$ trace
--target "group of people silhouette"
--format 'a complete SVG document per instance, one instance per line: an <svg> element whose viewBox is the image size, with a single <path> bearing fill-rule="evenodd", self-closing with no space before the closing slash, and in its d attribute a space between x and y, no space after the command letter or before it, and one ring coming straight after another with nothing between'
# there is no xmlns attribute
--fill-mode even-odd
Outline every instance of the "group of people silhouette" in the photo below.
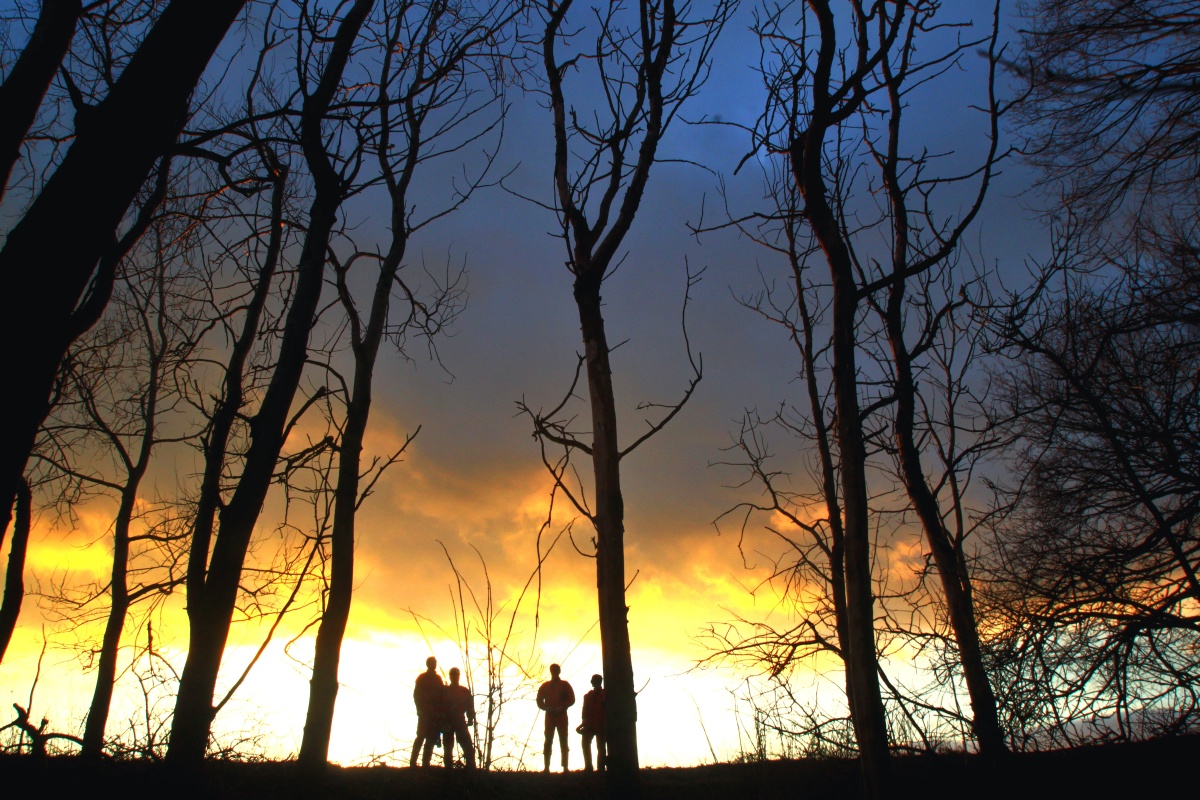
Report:
<svg viewBox="0 0 1200 800"><path fill-rule="evenodd" d="M445 767L452 767L456 741L463 751L463 762L467 770L475 769L474 747L468 726L476 722L472 691L459 683L461 674L459 668L451 668L448 674L451 683L445 684L437 671L436 657L426 659L426 670L417 677L413 695L418 717L417 730L409 765L415 768L420 754L422 767L429 767L434 749L440 737ZM557 732L563 773L569 771L568 710L577 701L571 684L561 678L561 666L552 663L549 668L551 679L540 686L536 698L538 708L545 712L544 772L549 772L554 738ZM596 745L595 770L604 771L606 762L605 711L603 677L597 674L591 677L592 688L584 697L581 723L575 730L581 734L585 772L593 772L592 743Z"/></svg>

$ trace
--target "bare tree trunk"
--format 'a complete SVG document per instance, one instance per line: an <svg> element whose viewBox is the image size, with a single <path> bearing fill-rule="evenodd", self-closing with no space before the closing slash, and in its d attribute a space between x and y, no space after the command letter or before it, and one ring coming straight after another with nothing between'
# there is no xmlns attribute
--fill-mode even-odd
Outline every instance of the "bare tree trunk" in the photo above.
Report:
<svg viewBox="0 0 1200 800"><path fill-rule="evenodd" d="M574 292L581 324L593 430L592 455L595 495L592 521L597 533L597 591L604 674L606 685L606 723L609 769L617 792L636 791L636 778L639 767L636 724L637 719L636 698L628 624L628 609L625 602L624 509L620 478L616 411L605 326L601 313L600 270L594 267L576 277Z"/></svg>
<svg viewBox="0 0 1200 800"><path fill-rule="evenodd" d="M110 586L110 608L101 644L94 691L84 732L81 756L96 757L101 755L116 677L120 642L131 600L128 584L128 565L130 553L130 528L136 505L141 482L148 468L156 440L155 430L161 384L165 377L161 371L172 340L161 335L156 345L151 341L152 352L148 361L148 385L139 405L144 426L136 459L132 464L126 460L128 470L114 524L113 552ZM158 315L167 315L168 309L159 307ZM166 278L160 268L157 280L162 281ZM124 449L117 448L124 458Z"/></svg>
<svg viewBox="0 0 1200 800"><path fill-rule="evenodd" d="M21 477L39 427L47 415L53 379L66 348L81 331L78 313L92 297L106 299L113 276L102 274L92 281L97 262L111 253L116 230L154 163L175 140L186 120L189 98L214 51L245 4L245 0L174 0L155 24L106 97L79 122L71 148L21 221L10 231L0 254L0 273L6 282L0 307L0 352L11 373L23 376L8 387L7 438L0 452L0 527L6 526ZM64 225L70 225L70 235L63 235Z"/></svg>
<svg viewBox="0 0 1200 800"><path fill-rule="evenodd" d="M856 338L857 290L847 257L843 262L838 257L837 245L827 250L833 278L833 357L834 394L837 406L837 432L841 470L841 492L844 509L845 531L846 634L843 651L847 672L848 695L852 706L856 736L861 753L867 797L881 797L888 781L889 760L886 718L878 681L878 664L875 642L872 549L865 467L866 455L861 427L855 354ZM821 231L814 214L814 228ZM810 202L810 214L816 211Z"/></svg>
<svg viewBox="0 0 1200 800"><path fill-rule="evenodd" d="M230 502L222 509L212 554L201 592L188 591L189 651L181 676L168 756L178 762L198 762L204 755L213 716L212 700L235 606L244 559L284 440L284 430L307 355L307 341L321 291L325 249L341 198L321 195L320 189L313 205L304 251L298 266L296 285L275 370L265 397L251 424L253 437L238 484Z"/></svg>
<svg viewBox="0 0 1200 800"><path fill-rule="evenodd" d="M115 524L110 589L110 608L102 640L93 695L84 732L81 756L98 757L102 754L104 733L107 724L116 677L116 668L120 641L130 601L127 579L130 546L129 527L136 499L137 485L140 481L140 474L136 480L132 478L123 492Z"/></svg>
<svg viewBox="0 0 1200 800"><path fill-rule="evenodd" d="M208 429L204 445L204 468L192 531L185 582L189 605L189 639L194 642L212 640L211 624L202 611L201 598L206 596L210 552L217 523L217 513L221 505L221 485L229 439L243 403L245 365L257 336L257 330L279 263L283 232L282 215L288 174L286 170L273 164L273 187L271 203L271 236L251 299L247 306L241 332L233 347L223 378L223 392ZM202 757L213 712L211 708L212 690L203 698L203 679L191 678L193 698L187 700L194 716L190 721L185 714L184 722L192 729L203 727L203 732L193 730L187 735L194 739L203 736L199 751ZM219 654L216 668L209 666L204 672L214 672L219 668ZM175 747L174 727L170 746ZM177 708L182 700L177 696Z"/></svg>
<svg viewBox="0 0 1200 800"><path fill-rule="evenodd" d="M241 330L232 347L222 380L222 392L210 421L204 442L203 457L204 465L191 535L186 576L186 588L189 595L202 593L218 509L221 503L221 482L231 434L243 404L246 362L257 339L258 327L272 288L272 282L280 262L284 229L283 216L289 172L265 147L261 152L271 173L272 189L270 204L270 235L250 301L246 305Z"/></svg>
<svg viewBox="0 0 1200 800"><path fill-rule="evenodd" d="M610 795L631 798L639 796L635 690L625 597L624 510L618 462L667 423L689 398L700 378L699 367L683 399L644 435L624 450L619 448L609 352L601 307L601 287L637 214L665 129L682 104L702 85L712 45L732 10L729 2L716 2L707 16L686 20L689 7L678 7L674 0L638 3L626 23L621 5L611 4L597 17L605 47L595 55L598 78L610 101L589 125L581 125L574 106L569 110L563 87L564 74L581 60L581 54L561 63L555 47L576 35L564 23L573 3L543 2L542 63L553 121L555 198L574 278L573 293L580 320L592 423L592 444L582 443L540 415L532 413L538 438L587 453L591 460L596 498L591 508L572 498L596 528L598 608L606 686ZM571 139L578 141L585 156L573 154ZM560 486L562 477L547 463Z"/></svg>
<svg viewBox="0 0 1200 800"><path fill-rule="evenodd" d="M410 237L429 220L442 216L467 201L489 170L493 157L488 155L481 176L466 183L446 212L434 212L423 222L414 218L408 194L431 141L444 140L456 127L492 103L486 99L477 107L465 103L426 136L425 124L432 108L463 87L462 75L477 67L474 58L495 54L506 37L505 30L518 12L518 6L495 5L484 10L462 9L438 1L413 16L396 9L386 10L375 31L382 33L375 115L367 131L357 131L363 141L372 141L390 207L391 245L379 265L364 324L347 276L354 257L335 265L336 287L347 317L354 368L338 450L327 601L317 634L307 716L299 758L302 769L313 771L326 765L336 701L340 653L352 602L357 511L363 499L362 449L372 403L374 370L382 341L414 327L432 338L457 311L455 283L437 289L431 302L418 301L400 275ZM398 322L389 322L393 293L408 300L409 312ZM368 489L407 446L407 442L383 463L369 468Z"/></svg>
<svg viewBox="0 0 1200 800"><path fill-rule="evenodd" d="M846 575L846 534L839 484L839 461L835 447L837 414L830 414L821 381L826 369L822 360L829 347L819 341L818 323L814 316L825 304L808 271L814 251L804 231L808 224L795 175L788 168L777 174L773 167L766 184L775 205L770 217L781 221L779 228L766 229L734 222L742 235L774 252L785 256L791 272L791 294L780 304L776 302L772 284L761 294L741 300L742 305L774 323L783 326L800 357L799 375L804 383L809 418L798 425L787 421L781 412L771 420L817 450L819 489L800 500L776 478L783 475L765 467L770 451L757 432L764 421L755 412L746 414L737 447L750 459L745 464L765 492L770 503L738 505L756 511L782 514L808 536L809 545L784 537L798 555L790 570L776 570L785 576L788 584L814 581L826 587L828 607L807 613L806 625L814 636L799 647L791 632L777 632L768 627L741 642L763 657L754 659L775 677L812 652L830 651L845 663L847 642L851 641ZM798 508L811 507L812 500L824 506L826 516L816 525L797 516ZM846 699L852 715L855 708L854 683L845 681ZM832 608L832 635L817 633L818 625L828 630L828 608ZM782 645L786 656L777 657L776 645ZM716 653L723 658L732 652L723 648ZM716 639L727 645L727 636Z"/></svg>
<svg viewBox="0 0 1200 800"><path fill-rule="evenodd" d="M903 476L909 496L920 519L936 564L973 711L973 727L982 755L990 757L1006 752L1003 733L1000 727L996 700L983 660L978 632L970 578L963 555L944 526L939 505L929 486L922 466L914 432L916 388L914 382L910 355L904 342L900 316L904 301L902 288L894 291L889 302L888 334L892 347L895 370L895 392L896 402L895 435Z"/></svg>
<svg viewBox="0 0 1200 800"><path fill-rule="evenodd" d="M13 634L20 611L24 594L23 572L32 522L32 501L30 488L25 481L21 480L17 487L16 504L16 512L13 522L13 532L6 575L3 600L0 604L0 662L1 664ZM0 544L4 543L2 537L4 529L0 528Z"/></svg>
<svg viewBox="0 0 1200 800"><path fill-rule="evenodd" d="M899 160L901 119L905 108L902 87L906 76L885 59L880 67L890 106L887 146L881 154L882 182L888 196L893 239L892 269L886 306L882 311L892 358L895 403L894 432L901 473L910 501L920 520L936 564L973 711L973 728L982 754L991 758L1006 751L994 693L983 661L970 580L961 539L957 542L943 522L942 511L923 467L915 427L918 392L914 376L914 350L920 353L920 345L910 348L904 336L908 281L926 274L936 266L947 264L961 237L982 206L996 159L999 111L995 95L996 40L999 22L996 6L988 53L989 147L980 175L980 186L972 204L934 248L916 248L907 199L910 193L901 176L910 163ZM917 332L917 340L932 341L943 314L933 314ZM925 178L924 187L938 186L938 181ZM929 302L930 285L926 283L924 301ZM949 301L941 310L953 309L954 301ZM927 210L929 203L929 192L923 199Z"/></svg>
<svg viewBox="0 0 1200 800"><path fill-rule="evenodd" d="M82 7L81 0L43 0L37 22L28 42L0 88L0 109L4 109L4 115L0 117L0 200L3 199L12 168L20 158L21 145L35 119L45 93L68 51Z"/></svg>
<svg viewBox="0 0 1200 800"><path fill-rule="evenodd" d="M850 638L846 577L846 537L837 481L837 472L830 440L830 427L825 420L825 410L820 394L814 325L807 297L808 291L804 282L802 263L797 254L793 229L789 227L789 251L797 309L801 317L800 337L796 340L801 352L806 391L819 455L823 497L830 529L828 558L831 595L841 656L845 661L845 644ZM848 704L853 713L855 705L853 684L848 680L846 686Z"/></svg>
<svg viewBox="0 0 1200 800"><path fill-rule="evenodd" d="M351 608L354 572L355 520L363 437L369 412L371 367L356 363L355 396L348 407L346 424L338 449L339 460L333 525L331 535L331 568L327 601L317 633L309 698L301 747L298 760L302 768L313 770L326 766L336 701L341 648ZM360 377L365 371L365 395L359 395Z"/></svg>
<svg viewBox="0 0 1200 800"><path fill-rule="evenodd" d="M830 593L846 671L847 697L862 758L866 795L879 798L888 788L888 733L875 640L874 569L867 465L877 451L876 424L867 420L892 400L887 394L867 405L860 393L875 391L876 375L860 381L858 359L864 350L870 366L890 367L876 355L881 334L863 324L866 310L883 317L893 347L903 347L904 282L946 265L981 206L997 157L997 121L1001 110L995 99L996 15L990 40L988 93L989 147L982 167L965 177L980 177L976 196L953 226L931 210L931 189L964 181L963 176L930 179L922 170L930 155L900 156L900 117L909 90L940 73L917 57L916 37L938 26L930 21L941 5L933 0L887 3L876 0L804 0L804 5L764 6L753 27L760 40L767 106L755 129L757 150L786 155L791 185L804 202L776 194L778 227L767 240L752 232L749 237L790 258L794 282L794 305L776 306L772 287L745 305L787 329L802 354L812 419L821 463L821 494L828 514L828 538L793 517L798 526L811 532L822 555L829 560ZM906 483L920 482L925 491L922 519L934 519L951 550L944 576L958 582L948 589L956 631L962 625L966 650L980 656L965 560L939 519L936 499L923 475L913 432L915 389L910 358L895 369L905 374L891 388L908 402L899 412ZM814 377L818 369L811 310L826 311L831 340L819 357L831 359L832 424ZM796 246L803 229L809 229L829 272L832 300L810 307L806 298L818 289L803 278L807 262L817 251L810 242ZM739 442L754 476L765 484L777 511L795 500L776 492L763 463L768 456L753 431ZM861 232L877 227L891 231L893 253L888 273L874 254L855 251ZM879 219L865 222L849 195L858 187L883 200ZM942 59L946 64L990 39L959 41ZM931 311L920 340L928 350L943 316ZM978 695L982 718L995 717L995 703L985 685ZM892 317L883 312L877 294L892 288ZM881 178L857 178L871 160L880 167ZM973 683L983 676L981 657L970 668ZM911 224L907 196L921 197ZM772 505L744 504L752 510L771 511ZM770 644L768 636L751 642Z"/></svg>
<svg viewBox="0 0 1200 800"><path fill-rule="evenodd" d="M196 594L189 579L190 645L177 696L168 757L176 763L193 764L203 759L214 714L213 696L236 602L244 559L284 440L285 428L307 357L308 339L322 289L326 251L346 188L328 157L321 128L351 54L352 46L374 0L356 0L338 27L330 54L316 90L306 99L301 115L301 144L313 175L314 199L310 206L307 234L297 267L296 283L274 371L263 401L251 422L252 439L235 493L221 512L219 527L202 590Z"/></svg>
<svg viewBox="0 0 1200 800"><path fill-rule="evenodd" d="M356 335L352 347L356 363L351 396L348 401L345 425L338 448L338 475L335 493L334 518L331 534L331 569L327 602L317 633L308 707L299 757L300 766L311 770L323 767L327 760L337 693L341 648L351 607L354 575L355 519L359 498L361 454L371 406L373 374L379 347L387 320L392 288L404 254L406 237L398 233L378 276L368 325L361 342ZM403 224L403 207L401 203L401 214L393 214L393 224ZM359 328L355 317L353 328Z"/></svg>
<svg viewBox="0 0 1200 800"><path fill-rule="evenodd" d="M846 637L842 644L847 676L847 693L861 756L867 797L881 797L888 780L889 760L886 718L878 680L878 663L875 644L872 554L866 474L866 455L858 396L856 353L859 293L852 260L836 215L828 200L828 189L823 172L826 132L837 122L831 119L830 78L838 48L833 12L826 3L810 3L820 23L820 40L812 91L813 107L807 130L797 133L790 146L791 169L796 185L806 203L805 212L829 267L833 292L832 323L833 387L837 418L835 432L838 445L844 523L846 607Z"/></svg>

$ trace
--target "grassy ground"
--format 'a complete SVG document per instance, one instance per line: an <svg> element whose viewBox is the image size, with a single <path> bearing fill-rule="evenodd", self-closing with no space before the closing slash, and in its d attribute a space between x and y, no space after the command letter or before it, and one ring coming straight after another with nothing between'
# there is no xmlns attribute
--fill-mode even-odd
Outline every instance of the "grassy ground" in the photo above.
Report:
<svg viewBox="0 0 1200 800"><path fill-rule="evenodd" d="M334 798L350 800L439 800L443 798L487 798L497 800L589 800L606 796L603 776L593 774L469 773L457 769L331 768L321 780L300 777L291 763L212 762L196 773L183 775L158 764L119 761L90 764L66 756L39 760L24 756L1 756L0 761L0 794L6 797L87 798L91 797L156 798L203 797L227 800L282 798ZM1012 756L995 766L961 755L908 756L895 759L888 797L929 799L1002 797L1012 800L1103 798L1142 800L1163 796L1195 797L1200 738L1192 736L1134 745L1109 745ZM857 798L861 796L856 762L837 760L797 760L643 770L643 796L648 800L770 800L786 798Z"/></svg>

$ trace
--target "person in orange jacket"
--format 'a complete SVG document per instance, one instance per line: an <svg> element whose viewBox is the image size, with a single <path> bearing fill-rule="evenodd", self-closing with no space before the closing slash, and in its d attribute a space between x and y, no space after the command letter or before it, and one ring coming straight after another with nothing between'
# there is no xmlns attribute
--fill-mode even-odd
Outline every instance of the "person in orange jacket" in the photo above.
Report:
<svg viewBox="0 0 1200 800"><path fill-rule="evenodd" d="M591 677L592 690L585 694L582 707L582 722L577 731L582 734L582 744L585 772L593 772L593 766L591 748L593 737L596 742L596 770L605 771L606 762L605 698L601 675L596 674Z"/></svg>
<svg viewBox="0 0 1200 800"><path fill-rule="evenodd" d="M472 693L468 687L460 685L460 670L452 667L449 671L450 684L445 687L447 702L447 713L444 731L445 741L445 751L447 759L453 759L455 740L463 748L465 768L472 771L475 767L475 755L473 743L468 727L476 721ZM447 760L447 767L452 766L452 761Z"/></svg>
<svg viewBox="0 0 1200 800"><path fill-rule="evenodd" d="M542 684L537 693L537 706L545 712L544 772L549 772L553 738L557 730L560 746L562 767L564 772L568 772L568 720L567 709L575 704L575 696L571 685L560 678L561 669L558 664L550 664L551 680Z"/></svg>

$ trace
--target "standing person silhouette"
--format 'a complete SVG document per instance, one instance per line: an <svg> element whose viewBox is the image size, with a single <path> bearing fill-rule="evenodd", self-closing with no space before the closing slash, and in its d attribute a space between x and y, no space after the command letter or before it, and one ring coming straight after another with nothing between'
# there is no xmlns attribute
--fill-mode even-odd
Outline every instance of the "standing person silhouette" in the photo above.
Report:
<svg viewBox="0 0 1200 800"><path fill-rule="evenodd" d="M536 697L538 708L545 711L544 772L549 772L553 738L556 730L558 734L563 772L568 772L568 720L567 709L575 704L575 696L571 685L560 678L561 668L558 664L550 664L551 679L540 686Z"/></svg>
<svg viewBox="0 0 1200 800"><path fill-rule="evenodd" d="M582 738L582 746L585 772L593 772L593 766L591 748L593 738L595 738L597 751L596 770L605 771L606 761L605 699L602 675L596 674L591 677L592 690L585 694L582 707L582 723L579 728Z"/></svg>
<svg viewBox="0 0 1200 800"><path fill-rule="evenodd" d="M436 658L432 656L426 660L427 670L420 674L416 680L413 696L418 716L417 731L410 759L410 767L416 767L417 757L423 746L422 767L429 767L433 749L437 743L442 726L446 697L445 687L436 670L437 664ZM444 750L444 760L449 761Z"/></svg>
<svg viewBox="0 0 1200 800"><path fill-rule="evenodd" d="M444 730L446 759L452 759L454 755L454 747L456 739L463 750L466 769L471 770L475 769L475 756L473 742L467 725L475 723L475 715L472 693L468 687L459 684L460 672L459 668L450 668L449 673L450 684L445 688L447 703L446 723ZM452 766L452 761L446 760L447 767Z"/></svg>

